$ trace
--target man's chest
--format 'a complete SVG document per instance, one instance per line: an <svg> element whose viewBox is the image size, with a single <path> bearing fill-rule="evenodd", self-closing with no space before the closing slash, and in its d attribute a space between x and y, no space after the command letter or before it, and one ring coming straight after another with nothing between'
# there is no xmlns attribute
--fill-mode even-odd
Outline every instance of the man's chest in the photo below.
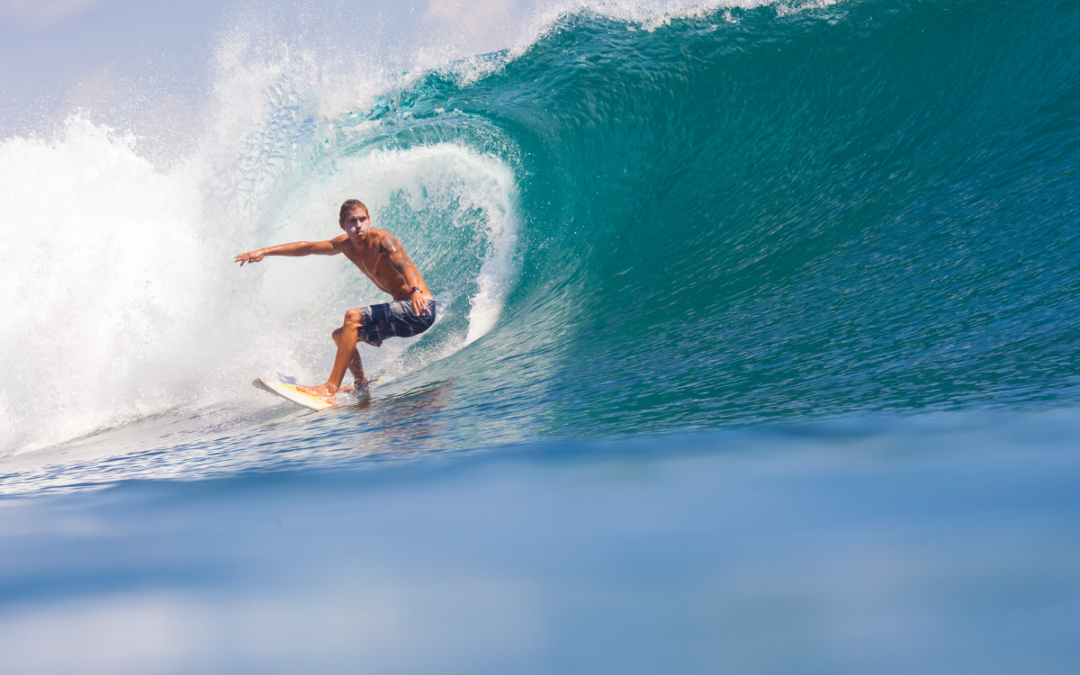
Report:
<svg viewBox="0 0 1080 675"><path fill-rule="evenodd" d="M370 277L385 276L385 269L387 265L386 256L383 252L376 250L356 250L354 246L354 251L347 251L346 256L363 272Z"/></svg>

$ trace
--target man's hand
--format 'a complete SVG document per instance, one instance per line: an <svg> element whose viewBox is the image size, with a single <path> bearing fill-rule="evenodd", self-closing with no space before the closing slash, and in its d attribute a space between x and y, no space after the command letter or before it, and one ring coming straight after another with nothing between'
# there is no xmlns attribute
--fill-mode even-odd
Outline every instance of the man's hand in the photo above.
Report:
<svg viewBox="0 0 1080 675"><path fill-rule="evenodd" d="M240 254L235 257L234 262L240 263L241 267L246 263L253 263L261 261L264 256L264 249L260 249L255 251Z"/></svg>
<svg viewBox="0 0 1080 675"><path fill-rule="evenodd" d="M419 290L411 292L411 305L414 312L418 317L427 309L428 301Z"/></svg>

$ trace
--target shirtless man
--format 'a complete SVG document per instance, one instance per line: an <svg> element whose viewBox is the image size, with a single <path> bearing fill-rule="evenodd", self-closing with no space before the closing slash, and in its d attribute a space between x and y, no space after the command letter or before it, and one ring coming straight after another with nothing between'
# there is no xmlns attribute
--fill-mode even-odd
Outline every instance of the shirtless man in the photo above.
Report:
<svg viewBox="0 0 1080 675"><path fill-rule="evenodd" d="M436 301L397 238L386 231L373 228L366 206L358 200L350 199L341 204L339 224L345 233L327 241L287 243L237 255L234 260L241 264L259 262L266 256L344 255L354 264L379 288L392 296L395 302L348 310L345 314L343 326L333 332L332 336L338 348L333 369L327 381L321 386L302 386L297 388L332 403L341 387L346 368L353 374L357 391L366 390L367 382L356 345L360 340L377 347L389 336L407 337L422 333L434 323L436 316Z"/></svg>

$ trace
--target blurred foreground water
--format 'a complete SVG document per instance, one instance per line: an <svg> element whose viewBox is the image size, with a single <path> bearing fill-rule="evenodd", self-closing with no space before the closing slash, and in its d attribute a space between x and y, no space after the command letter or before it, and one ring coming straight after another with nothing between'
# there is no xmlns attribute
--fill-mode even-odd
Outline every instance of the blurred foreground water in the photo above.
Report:
<svg viewBox="0 0 1080 675"><path fill-rule="evenodd" d="M3 500L0 509L0 662L9 673L765 673L1073 673L1080 658L1080 460L1075 450L1080 419L1070 410L1026 414L937 416L904 420L868 420L755 430L509 447L472 455L444 455L409 464L248 474L196 482L126 481L104 490Z"/></svg>

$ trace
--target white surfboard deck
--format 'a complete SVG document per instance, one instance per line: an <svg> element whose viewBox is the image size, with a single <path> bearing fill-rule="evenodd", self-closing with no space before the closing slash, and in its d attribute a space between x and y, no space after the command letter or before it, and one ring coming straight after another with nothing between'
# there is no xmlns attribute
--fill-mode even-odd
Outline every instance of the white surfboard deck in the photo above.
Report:
<svg viewBox="0 0 1080 675"><path fill-rule="evenodd" d="M333 405L319 398L303 392L299 391L294 384L270 382L263 381L261 378L257 378L251 383L256 387L274 394L299 405L316 411L328 408Z"/></svg>

